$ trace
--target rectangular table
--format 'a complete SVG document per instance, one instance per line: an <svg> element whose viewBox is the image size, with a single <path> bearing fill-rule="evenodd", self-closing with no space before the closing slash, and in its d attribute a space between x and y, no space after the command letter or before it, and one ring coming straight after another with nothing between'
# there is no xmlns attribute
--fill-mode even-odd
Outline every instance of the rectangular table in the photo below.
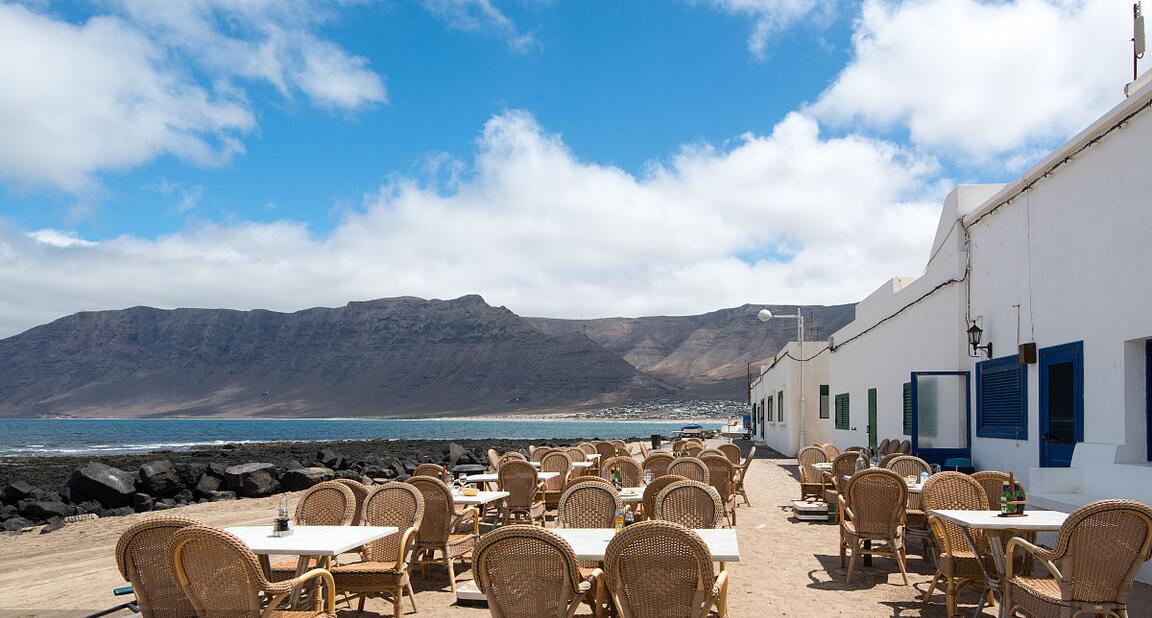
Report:
<svg viewBox="0 0 1152 618"><path fill-rule="evenodd" d="M475 474L464 477L465 482L472 484L481 483L496 483L499 479L498 474L494 473L484 473L480 474ZM538 472L538 480L545 481L559 477L559 472L546 472Z"/></svg>
<svg viewBox="0 0 1152 618"><path fill-rule="evenodd" d="M329 568L334 557L353 550L367 543L398 533L398 527L388 526L293 526L291 535L281 537L272 536L272 526L240 526L223 529L236 536L258 556L267 577L271 573L269 555L298 555L295 576L303 575L311 558L317 558L320 568ZM290 600L294 606L299 599L299 590L294 590Z"/></svg>
<svg viewBox="0 0 1152 618"><path fill-rule="evenodd" d="M474 505L484 505L501 500L510 496L510 493L505 491L480 491L474 496L467 496L453 491L453 499L455 504Z"/></svg>
<svg viewBox="0 0 1152 618"><path fill-rule="evenodd" d="M604 559L604 555L608 544L615 536L614 529L552 528L548 530L565 539L572 546L578 560L600 561ZM710 551L714 561L729 562L738 562L740 557L736 531L732 529L698 529L694 531L704 540Z"/></svg>
<svg viewBox="0 0 1152 618"><path fill-rule="evenodd" d="M578 461L571 464L573 468L577 468L584 469L592 467L594 465L593 462L587 461Z"/></svg>
<svg viewBox="0 0 1152 618"><path fill-rule="evenodd" d="M622 500L626 504L636 504L642 502L645 487L623 487L618 492Z"/></svg>
<svg viewBox="0 0 1152 618"><path fill-rule="evenodd" d="M929 513L943 520L959 525L973 551L980 552L969 530L976 529L994 532L1026 532L1059 531L1069 514L1055 511L1028 511L1023 517L1000 517L1000 511L942 510L930 510ZM989 555L978 560L991 588L998 591L1006 570L1007 555L1000 534L985 534ZM986 558L991 558L991 564Z"/></svg>

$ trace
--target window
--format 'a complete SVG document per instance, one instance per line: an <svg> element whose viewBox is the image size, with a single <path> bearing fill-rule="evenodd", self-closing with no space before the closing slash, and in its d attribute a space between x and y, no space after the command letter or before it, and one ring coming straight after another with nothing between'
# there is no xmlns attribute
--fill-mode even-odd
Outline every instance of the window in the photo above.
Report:
<svg viewBox="0 0 1152 618"><path fill-rule="evenodd" d="M819 390L819 419L828 419L830 411L829 408L829 385L820 385Z"/></svg>
<svg viewBox="0 0 1152 618"><path fill-rule="evenodd" d="M760 422L761 432L764 433L765 423L765 399L762 398L760 402Z"/></svg>
<svg viewBox="0 0 1152 618"><path fill-rule="evenodd" d="M850 429L850 424L849 393L842 393L835 396L835 428L845 430Z"/></svg>
<svg viewBox="0 0 1152 618"><path fill-rule="evenodd" d="M910 437L912 433L912 413L911 390L911 382L907 382L903 384L903 434Z"/></svg>
<svg viewBox="0 0 1152 618"><path fill-rule="evenodd" d="M1027 439L1027 365L1019 364L1017 355L977 363L976 369L977 385L977 437L1014 439Z"/></svg>
<svg viewBox="0 0 1152 618"><path fill-rule="evenodd" d="M777 418L780 422L784 422L784 412L785 408L784 401L784 393L782 390L777 393Z"/></svg>
<svg viewBox="0 0 1152 618"><path fill-rule="evenodd" d="M767 398L767 418L768 422L774 422L774 398L771 396Z"/></svg>

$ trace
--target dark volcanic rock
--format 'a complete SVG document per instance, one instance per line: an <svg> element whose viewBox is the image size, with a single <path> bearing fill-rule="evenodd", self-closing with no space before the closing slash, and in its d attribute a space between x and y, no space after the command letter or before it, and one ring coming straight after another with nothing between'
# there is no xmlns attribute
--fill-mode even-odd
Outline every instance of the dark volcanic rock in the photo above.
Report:
<svg viewBox="0 0 1152 618"><path fill-rule="evenodd" d="M142 493L137 493L132 495L133 509L137 512L144 512L151 511L154 506L154 500L152 496Z"/></svg>
<svg viewBox="0 0 1152 618"><path fill-rule="evenodd" d="M16 480L3 488L0 492L0 497L5 504L16 505L20 501L28 498L38 491L38 488L24 481Z"/></svg>
<svg viewBox="0 0 1152 618"><path fill-rule="evenodd" d="M174 495L183 489L183 484L175 467L170 460L161 460L143 464L139 470L139 478L137 486L140 491L154 496L166 497Z"/></svg>
<svg viewBox="0 0 1152 618"><path fill-rule="evenodd" d="M281 485L284 491L297 491L307 489L321 482L334 479L336 475L331 469L324 467L308 467L289 470L284 473L281 478Z"/></svg>
<svg viewBox="0 0 1152 618"><path fill-rule="evenodd" d="M197 484L200 478L206 474L208 468L207 464L196 462L190 463L179 463L175 465L176 470L181 484L186 488L194 488Z"/></svg>
<svg viewBox="0 0 1152 618"><path fill-rule="evenodd" d="M205 492L204 497L210 501L217 501L232 500L236 498L235 492L231 491L212 491L210 492Z"/></svg>
<svg viewBox="0 0 1152 618"><path fill-rule="evenodd" d="M65 523L62 518L53 518L49 523L40 530L40 534L45 534L53 532L58 530L64 527Z"/></svg>
<svg viewBox="0 0 1152 618"><path fill-rule="evenodd" d="M129 503L131 494L135 492L134 478L132 474L98 462L90 462L73 471L68 485L75 499L91 499L99 502L104 506L110 508L123 507Z"/></svg>
<svg viewBox="0 0 1152 618"><path fill-rule="evenodd" d="M33 526L33 523L19 516L17 517L10 518L1 523L0 524L0 529L6 532L19 532L25 528Z"/></svg>
<svg viewBox="0 0 1152 618"><path fill-rule="evenodd" d="M449 467L455 466L462 461L459 461L470 453L464 447L457 443L453 442L448 445L444 461Z"/></svg>
<svg viewBox="0 0 1152 618"><path fill-rule="evenodd" d="M224 486L224 482L222 479L209 475L205 475L200 479L195 488L195 494L201 496L221 490Z"/></svg>
<svg viewBox="0 0 1152 618"><path fill-rule="evenodd" d="M26 518L31 520L42 521L48 520L54 517L64 517L75 513L75 508L62 502L54 501L26 501L21 504L20 511L21 515Z"/></svg>
<svg viewBox="0 0 1152 618"><path fill-rule="evenodd" d="M318 451L315 458L316 462L322 466L334 470L342 469L344 466L344 457L338 454L330 448L325 448Z"/></svg>
<svg viewBox="0 0 1152 618"><path fill-rule="evenodd" d="M278 490L278 483L275 476L276 466L270 463L250 463L230 467L225 470L227 488L242 497L261 497L273 494Z"/></svg>

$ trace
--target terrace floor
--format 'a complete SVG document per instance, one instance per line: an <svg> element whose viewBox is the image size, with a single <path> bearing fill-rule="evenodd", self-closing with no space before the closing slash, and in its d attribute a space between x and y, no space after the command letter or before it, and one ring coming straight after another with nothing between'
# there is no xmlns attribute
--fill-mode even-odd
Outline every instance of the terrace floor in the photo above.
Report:
<svg viewBox="0 0 1152 618"><path fill-rule="evenodd" d="M798 496L794 460L765 458L753 461L748 484L752 506L738 508L738 532L742 561L729 564L731 617L839 615L852 616L945 616L943 595L938 592L929 606L918 600L932 574L928 564L916 556L909 556L910 587L904 587L894 562L877 557L874 567L861 567L850 585L837 563L838 528L831 524L798 522L790 517L790 501ZM0 617L44 615L77 616L119 603L111 594L112 588L123 584L116 568L113 550L120 532L146 515L131 516L77 523L47 535L0 536ZM275 498L195 505L181 509L179 513L219 526L266 524L279 499ZM474 617L490 615L485 608L455 606L444 570L435 568L428 579L414 576L419 613L410 615ZM1131 616L1152 616L1152 586L1137 584L1130 599ZM391 604L371 600L363 616L391 616ZM971 616L976 603L976 591L971 591L961 600L961 614ZM356 610L340 610L341 617L356 618ZM472 578L466 567L457 575L461 581Z"/></svg>

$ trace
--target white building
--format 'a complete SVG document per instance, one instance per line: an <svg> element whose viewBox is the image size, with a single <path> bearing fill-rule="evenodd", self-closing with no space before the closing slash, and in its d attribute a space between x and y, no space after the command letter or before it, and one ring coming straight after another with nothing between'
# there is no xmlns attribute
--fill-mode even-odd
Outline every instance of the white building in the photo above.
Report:
<svg viewBox="0 0 1152 618"><path fill-rule="evenodd" d="M947 196L923 275L890 279L857 306L855 320L832 336L830 351L805 364L805 377L812 375L804 426L806 443L829 441L843 447L908 436L927 460L966 456L977 469L1011 470L1028 480L1029 501L1043 507L1069 510L1099 497L1129 497L1152 504L1152 236L1152 159L1152 87L1137 91L1012 184L960 186ZM781 388L785 392L785 420L758 425L758 437L774 449L791 455L798 448L797 397L789 395L798 363L781 357L755 381L753 401L757 406L774 391L773 407L778 411ZM981 348L974 358L967 331L974 321L982 330ZM830 418L820 418L820 385L828 385Z"/></svg>

